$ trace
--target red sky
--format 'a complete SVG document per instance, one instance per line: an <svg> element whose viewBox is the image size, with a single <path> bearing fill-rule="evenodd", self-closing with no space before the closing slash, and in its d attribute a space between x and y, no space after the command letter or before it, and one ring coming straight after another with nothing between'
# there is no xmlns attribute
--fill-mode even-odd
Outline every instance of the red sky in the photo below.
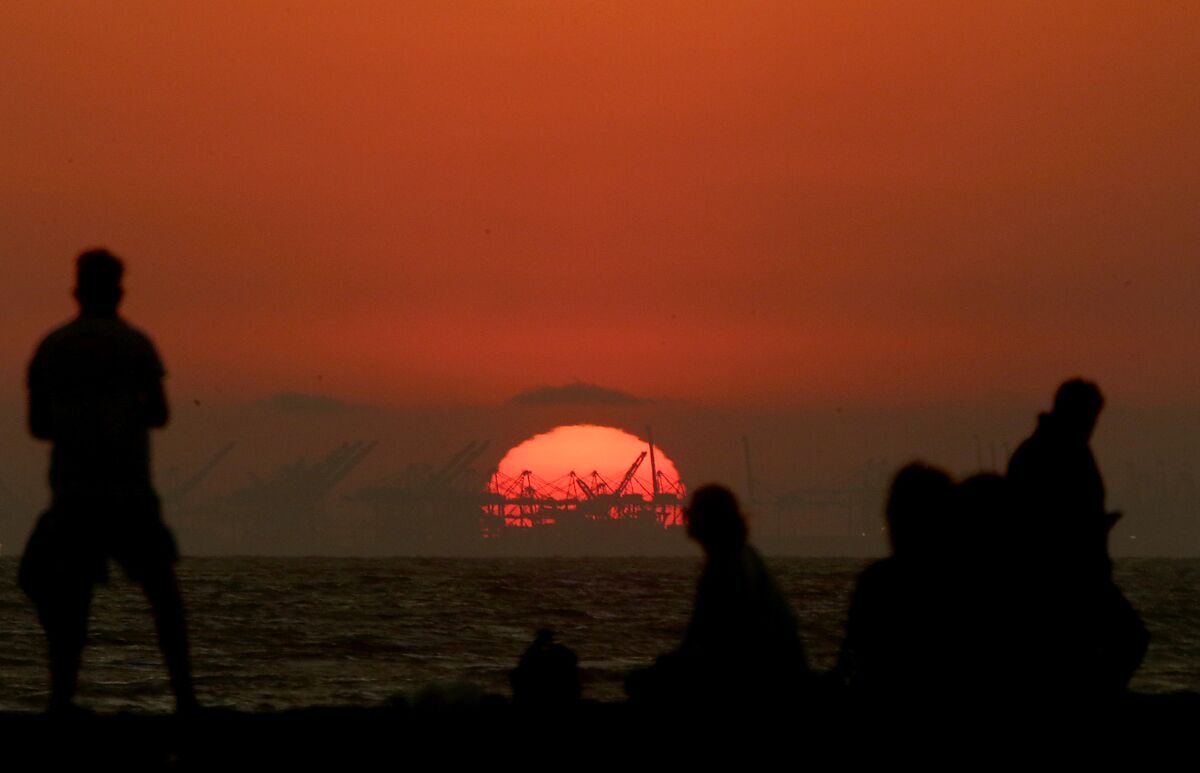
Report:
<svg viewBox="0 0 1200 773"><path fill-rule="evenodd" d="M0 257L4 270L0 381L4 397L20 398L24 366L39 335L70 314L71 259L83 247L102 243L127 258L128 317L157 337L178 397L250 398L289 389L392 404L450 401L498 402L531 385L586 381L645 395L770 406L818 401L920 401L1016 393L1044 398L1064 375L1089 374L1126 402L1189 403L1200 388L1200 78L1200 9L1188 3L1107 3L1073 3L827 3L257 3L9 3L0 14Z"/></svg>

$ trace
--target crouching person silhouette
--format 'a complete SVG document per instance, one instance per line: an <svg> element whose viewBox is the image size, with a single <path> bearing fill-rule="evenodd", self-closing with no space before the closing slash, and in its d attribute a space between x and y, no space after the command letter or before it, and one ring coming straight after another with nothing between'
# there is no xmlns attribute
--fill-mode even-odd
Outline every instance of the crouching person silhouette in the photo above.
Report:
<svg viewBox="0 0 1200 773"><path fill-rule="evenodd" d="M683 516L688 536L700 544L705 553L705 563L698 584L691 620L678 650L659 657L653 667L628 674L625 688L634 704L676 707L693 712L715 707L742 714L777 709L792 709L807 699L813 682L792 607L766 568L760 555L747 541L747 525L734 495L723 486L709 485L696 490Z"/></svg>
<svg viewBox="0 0 1200 773"><path fill-rule="evenodd" d="M109 558L118 561L130 579L142 585L150 605L179 712L196 709L183 608L173 565L179 559L175 541L163 521L149 471L149 429L165 426L169 412L162 385L164 371L152 341L117 315L122 294L123 263L105 250L92 250L78 256L75 295L80 310L77 318L50 333L38 346L28 371L28 417L31 434L52 443L50 467L51 506L39 519L22 558L18 582L35 604L47 639L51 682L50 711L59 713L73 709L94 583L106 581Z"/></svg>

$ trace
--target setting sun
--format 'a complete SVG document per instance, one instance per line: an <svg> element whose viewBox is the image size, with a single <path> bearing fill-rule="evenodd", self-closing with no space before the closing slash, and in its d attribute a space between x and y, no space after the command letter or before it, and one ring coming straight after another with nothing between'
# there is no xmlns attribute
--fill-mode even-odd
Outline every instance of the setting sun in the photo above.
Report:
<svg viewBox="0 0 1200 773"><path fill-rule="evenodd" d="M566 512L579 515L585 520L651 520L664 527L679 524L679 506L685 491L674 463L656 445L617 428L591 425L562 426L537 435L510 449L500 462L488 487L495 500L486 510L509 526L528 526L561 522Z"/></svg>

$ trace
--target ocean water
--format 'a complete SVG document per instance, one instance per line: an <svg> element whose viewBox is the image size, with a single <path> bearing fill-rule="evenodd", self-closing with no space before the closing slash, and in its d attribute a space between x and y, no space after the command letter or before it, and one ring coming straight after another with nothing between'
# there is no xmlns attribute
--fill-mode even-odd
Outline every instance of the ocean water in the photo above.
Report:
<svg viewBox="0 0 1200 773"><path fill-rule="evenodd" d="M190 621L197 688L204 703L252 711L325 704L375 705L438 681L468 681L490 691L508 693L508 673L539 627L547 626L579 654L587 698L621 699L623 674L677 645L687 621L700 565L698 558L558 559L355 559L205 558L183 560L179 570ZM81 682L80 702L99 711L169 711L172 704L146 604L138 589L113 572L113 581L97 591ZM1128 559L1118 563L1117 579L1153 634L1149 653L1132 686L1151 693L1200 688L1200 560ZM841 639L846 607L856 576L867 562L841 559L769 558L768 563L800 616L811 665L822 670L832 666ZM16 558L0 560L0 710L41 710L46 700L44 642L32 608L15 586Z"/></svg>

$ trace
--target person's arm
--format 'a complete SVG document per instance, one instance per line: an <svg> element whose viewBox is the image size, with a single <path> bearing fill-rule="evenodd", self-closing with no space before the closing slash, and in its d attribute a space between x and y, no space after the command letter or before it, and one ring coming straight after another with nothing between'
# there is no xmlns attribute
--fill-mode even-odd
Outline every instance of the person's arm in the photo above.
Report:
<svg viewBox="0 0 1200 773"><path fill-rule="evenodd" d="M160 428L165 426L169 419L169 410L163 382L165 375L165 370L155 347L149 339L145 339L146 357L142 379L142 384L138 397L142 407L143 416L147 426L151 428Z"/></svg>
<svg viewBox="0 0 1200 773"><path fill-rule="evenodd" d="M153 428L160 428L165 426L169 419L169 411L162 379L158 378L153 380L141 395L143 412L147 426Z"/></svg>

